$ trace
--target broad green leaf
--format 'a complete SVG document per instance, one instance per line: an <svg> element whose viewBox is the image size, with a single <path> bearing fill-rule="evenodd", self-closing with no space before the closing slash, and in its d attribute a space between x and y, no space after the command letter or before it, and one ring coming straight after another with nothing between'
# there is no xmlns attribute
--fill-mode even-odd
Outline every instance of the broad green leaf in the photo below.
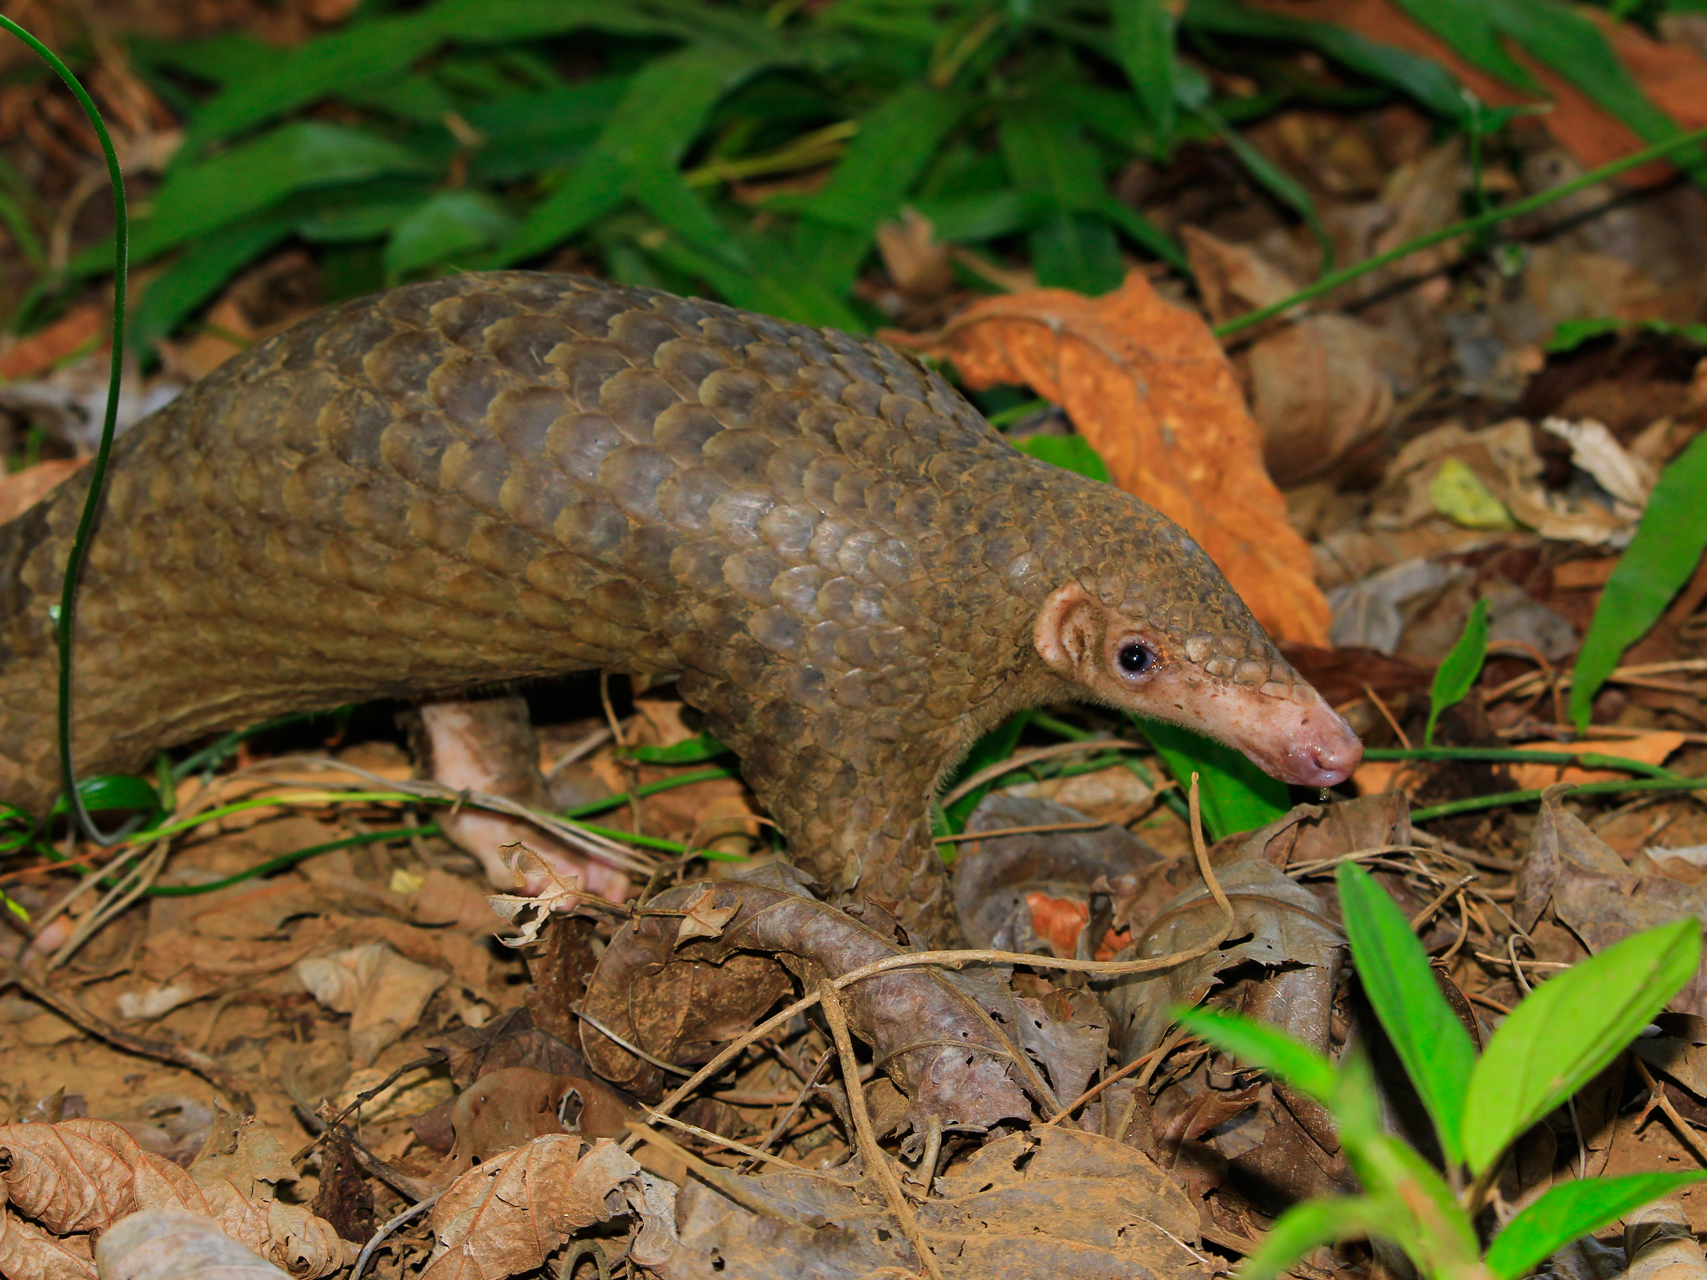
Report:
<svg viewBox="0 0 1707 1280"><path fill-rule="evenodd" d="M1517 1280L1560 1248L1622 1218L1631 1211L1682 1188L1707 1179L1707 1171L1683 1173L1649 1173L1575 1181L1555 1185L1515 1217L1493 1239L1484 1258L1485 1266L1500 1280Z"/></svg>
<svg viewBox="0 0 1707 1280"><path fill-rule="evenodd" d="M1386 893L1363 868L1349 862L1339 865L1337 879L1343 920L1358 978L1432 1120L1445 1156L1454 1165L1463 1160L1461 1129L1464 1100L1475 1062L1475 1051L1467 1032L1442 996L1426 954L1407 921Z"/></svg>
<svg viewBox="0 0 1707 1280"><path fill-rule="evenodd" d="M1011 188L977 195L938 199L920 199L912 203L920 214L931 221L936 239L946 243L975 243L1014 233L1024 228L1036 215L1034 201Z"/></svg>
<svg viewBox="0 0 1707 1280"><path fill-rule="evenodd" d="M1076 434L1062 436L1032 435L1013 442L1016 448L1029 456L1104 483L1110 483L1111 477L1105 462L1085 438Z"/></svg>
<svg viewBox="0 0 1707 1280"><path fill-rule="evenodd" d="M1240 1265L1237 1274L1240 1280L1270 1280L1285 1273L1309 1251L1322 1245L1380 1234L1391 1225L1392 1215L1387 1207L1367 1197L1319 1197L1292 1206L1277 1219L1263 1238L1261 1246Z"/></svg>
<svg viewBox="0 0 1707 1280"><path fill-rule="evenodd" d="M1429 485L1428 494L1436 510L1461 526L1475 529L1512 530L1516 525L1508 510L1472 467L1456 456L1445 458Z"/></svg>
<svg viewBox="0 0 1707 1280"><path fill-rule="evenodd" d="M131 56L144 66L173 68L220 86L269 72L276 64L280 55L277 47L240 32L229 32L199 40L161 40L148 37L133 37L128 46Z"/></svg>
<svg viewBox="0 0 1707 1280"><path fill-rule="evenodd" d="M376 135L344 126L311 121L292 122L208 160L174 169L156 194L151 216L136 225L131 244L132 259L139 262L271 207L296 192L394 174L422 173L434 167L424 156ZM98 247L80 255L97 272L105 267Z"/></svg>
<svg viewBox="0 0 1707 1280"><path fill-rule="evenodd" d="M1435 727L1440 713L1466 698L1479 675L1485 661L1488 641L1487 605L1485 600L1476 600L1460 636L1436 670L1431 689L1429 716L1425 727L1424 746L1432 745Z"/></svg>
<svg viewBox="0 0 1707 1280"><path fill-rule="evenodd" d="M1183 1007L1175 1010L1175 1019L1182 1027L1248 1066L1262 1068L1327 1106L1332 1106L1338 1086L1338 1077L1330 1061L1311 1047L1272 1026L1243 1016L1220 1010Z"/></svg>
<svg viewBox="0 0 1707 1280"><path fill-rule="evenodd" d="M387 281L394 284L416 271L452 263L457 256L498 242L514 230L516 219L495 197L480 191L454 190L435 194L398 222L385 249L384 262Z"/></svg>
<svg viewBox="0 0 1707 1280"><path fill-rule="evenodd" d="M1158 752L1183 792L1188 789L1192 772L1200 774L1200 801L1203 819L1212 840L1260 827L1283 815L1290 806L1287 785L1267 775L1239 751L1181 726L1132 716L1132 720Z"/></svg>
<svg viewBox="0 0 1707 1280"><path fill-rule="evenodd" d="M1707 551L1707 505L1700 496L1707 492L1707 434L1700 434L1665 468L1654 488L1630 546L1621 557L1601 597L1575 665L1570 700L1571 717L1580 732L1587 727L1596 695L1624 652L1653 626Z"/></svg>
<svg viewBox="0 0 1707 1280"><path fill-rule="evenodd" d="M426 179L389 178L327 190L304 193L267 214L294 214L297 234L312 243L341 244L356 241L375 241L387 238L395 227L434 195L432 185Z"/></svg>
<svg viewBox="0 0 1707 1280"><path fill-rule="evenodd" d="M1516 87L1538 94L1543 92L1530 75L1506 48L1492 17L1492 5L1485 0L1398 0L1400 7L1431 31L1468 62Z"/></svg>
<svg viewBox="0 0 1707 1280"><path fill-rule="evenodd" d="M473 152L470 180L486 182L515 181L543 171L563 170L579 160L595 142L628 86L630 75L602 76L537 93L515 94L470 105L463 113L466 120L486 140Z"/></svg>
<svg viewBox="0 0 1707 1280"><path fill-rule="evenodd" d="M1456 80L1439 63L1396 47L1375 42L1345 28L1246 6L1233 0L1189 0L1181 16L1181 26L1250 38L1309 45L1324 55L1376 81L1386 83L1412 97L1427 110L1444 119L1457 120L1465 114L1465 103Z"/></svg>
<svg viewBox="0 0 1707 1280"><path fill-rule="evenodd" d="M149 281L134 312L127 343L147 351L155 340L168 336L189 316L218 293L225 281L292 233L295 219L287 213L274 212L221 228L195 242L159 275Z"/></svg>
<svg viewBox="0 0 1707 1280"><path fill-rule="evenodd" d="M1047 198L1055 209L1089 212L1100 210L1106 194L1100 157L1072 120L1047 109L1044 105L1033 100L1003 114L998 135L1009 172L1019 190Z"/></svg>
<svg viewBox="0 0 1707 1280"><path fill-rule="evenodd" d="M1173 7L1161 0L1111 0L1115 57L1131 84L1159 146L1168 150L1176 129L1176 100L1174 92L1175 40L1175 19Z"/></svg>
<svg viewBox="0 0 1707 1280"><path fill-rule="evenodd" d="M154 814L162 813L159 794L150 781L129 775L105 775L80 779L76 786L85 808L91 812L108 812L118 810L139 810ZM52 815L64 814L69 809L62 795L53 805Z"/></svg>
<svg viewBox="0 0 1707 1280"><path fill-rule="evenodd" d="M1701 949L1701 923L1690 917L1629 937L1541 985L1508 1016L1488 1044L1473 1075L1465 1103L1463 1129L1466 1159L1473 1173L1480 1175L1497 1161L1508 1145L1598 1073L1640 1032L1697 970Z"/></svg>
<svg viewBox="0 0 1707 1280"><path fill-rule="evenodd" d="M1389 1213L1378 1234L1399 1244L1418 1264L1425 1277L1475 1277L1480 1251L1475 1228L1442 1175L1409 1144L1378 1129L1353 1140L1347 1127L1342 1124L1341 1135L1349 1165L1371 1197L1388 1205Z"/></svg>

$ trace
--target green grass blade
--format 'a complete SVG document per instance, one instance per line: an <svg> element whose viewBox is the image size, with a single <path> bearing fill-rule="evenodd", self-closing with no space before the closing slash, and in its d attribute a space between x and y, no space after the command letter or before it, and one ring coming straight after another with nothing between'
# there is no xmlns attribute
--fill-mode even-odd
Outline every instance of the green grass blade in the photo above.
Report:
<svg viewBox="0 0 1707 1280"><path fill-rule="evenodd" d="M1343 919L1359 980L1433 1122L1444 1154L1453 1165L1463 1161L1462 1124L1464 1101L1476 1058L1469 1036L1440 993L1426 953L1401 912L1368 873L1354 863L1343 863L1336 871Z"/></svg>
<svg viewBox="0 0 1707 1280"><path fill-rule="evenodd" d="M1124 71L1161 150L1169 150L1177 128L1177 106L1174 91L1175 67L1175 18L1173 8L1159 0L1111 0L1115 57Z"/></svg>
<svg viewBox="0 0 1707 1280"><path fill-rule="evenodd" d="M1152 744L1183 791L1188 789L1192 772L1199 773L1202 817L1212 840L1260 827L1283 815L1290 806L1287 785L1267 775L1239 751L1183 727L1159 721L1132 717L1134 723Z"/></svg>
<svg viewBox="0 0 1707 1280"><path fill-rule="evenodd" d="M1187 1030L1246 1065L1264 1069L1325 1105L1331 1106L1339 1086L1338 1076L1328 1059L1309 1046L1270 1025L1229 1012L1204 1008L1181 1008L1175 1011L1176 1021Z"/></svg>
<svg viewBox="0 0 1707 1280"><path fill-rule="evenodd" d="M1115 234L1109 223L1098 215L1068 210L1057 210L1040 218L1029 233L1030 254L1039 286L1064 288L1088 296L1100 296L1119 288L1124 278L1124 268Z"/></svg>
<svg viewBox="0 0 1707 1280"><path fill-rule="evenodd" d="M1543 92L1527 71L1506 48L1491 15L1491 5L1485 0L1396 0L1402 9L1437 36L1468 62L1514 86L1539 95Z"/></svg>
<svg viewBox="0 0 1707 1280"><path fill-rule="evenodd" d="M1606 586L1574 667L1570 703L1571 717L1580 732L1587 728L1595 696L1625 651L1657 622L1675 593L1684 585L1707 549L1707 504L1700 499L1707 490L1707 435L1699 435L1663 471L1649 499L1633 541L1618 562Z"/></svg>
<svg viewBox="0 0 1707 1280"><path fill-rule="evenodd" d="M1449 653L1436 670L1431 688L1429 716L1425 728L1424 745L1430 747L1439 715L1465 698L1477 679L1485 662L1488 640L1487 604L1485 600L1476 600L1460 636Z"/></svg>
<svg viewBox="0 0 1707 1280"><path fill-rule="evenodd" d="M1489 1043L1472 1076L1463 1114L1464 1154L1473 1173L1480 1176L1496 1163L1510 1143L1561 1103L1612 1061L1698 969L1701 949L1701 924L1690 917L1630 937L1541 985L1507 1017Z"/></svg>
<svg viewBox="0 0 1707 1280"><path fill-rule="evenodd" d="M1484 1258L1485 1267L1501 1280L1518 1280L1558 1249L1620 1219L1633 1210L1680 1189L1707 1179L1707 1171L1683 1173L1648 1173L1577 1181L1555 1185L1508 1223L1492 1241Z"/></svg>

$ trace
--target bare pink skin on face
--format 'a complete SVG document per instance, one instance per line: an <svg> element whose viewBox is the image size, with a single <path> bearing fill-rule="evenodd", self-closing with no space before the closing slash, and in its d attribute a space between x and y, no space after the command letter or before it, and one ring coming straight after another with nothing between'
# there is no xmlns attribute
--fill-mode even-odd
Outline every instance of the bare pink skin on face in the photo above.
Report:
<svg viewBox="0 0 1707 1280"><path fill-rule="evenodd" d="M1362 760L1363 744L1347 723L1314 690L1276 657L1266 666L1254 663L1248 680L1212 676L1177 650L1171 638L1104 605L1076 582L1070 582L1049 595L1036 619L1033 640L1038 653L1056 674L1094 701L1196 730L1240 750L1260 768L1285 783L1326 788L1346 781Z"/></svg>

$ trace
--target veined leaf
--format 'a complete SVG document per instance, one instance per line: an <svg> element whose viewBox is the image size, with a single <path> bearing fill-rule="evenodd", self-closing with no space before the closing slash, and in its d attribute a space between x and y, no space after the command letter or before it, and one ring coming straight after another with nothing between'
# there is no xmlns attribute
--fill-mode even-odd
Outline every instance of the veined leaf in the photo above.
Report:
<svg viewBox="0 0 1707 1280"><path fill-rule="evenodd" d="M1462 1119L1465 1097L1476 1059L1469 1036L1440 993L1427 956L1402 913L1364 869L1350 862L1339 865L1337 877L1343 920L1358 978L1435 1126L1444 1155L1454 1166L1463 1160Z"/></svg>
<svg viewBox="0 0 1707 1280"><path fill-rule="evenodd" d="M1287 785L1262 772L1239 751L1181 726L1132 716L1132 720L1155 748L1183 791L1188 790L1192 772L1200 774L1200 803L1203 821L1213 839L1260 827L1283 815L1290 806Z"/></svg>
<svg viewBox="0 0 1707 1280"><path fill-rule="evenodd" d="M1485 662L1488 639L1487 605L1485 600L1477 600L1473 606L1462 633L1436 671L1431 689L1430 713L1425 728L1424 745L1431 745L1437 719L1443 711L1463 700L1473 686Z"/></svg>
<svg viewBox="0 0 1707 1280"><path fill-rule="evenodd" d="M1651 494L1633 540L1620 559L1603 592L1573 670L1569 712L1580 733L1587 727L1595 697L1626 649L1651 628L1707 551L1707 506L1700 498L1707 490L1707 436L1699 435L1663 471Z"/></svg>
<svg viewBox="0 0 1707 1280"><path fill-rule="evenodd" d="M1479 1176L1492 1166L1515 1139L1597 1074L1628 1044L1697 970L1701 949L1701 925L1692 917L1629 937L1539 986L1508 1016L1493 1036L1472 1076L1463 1114L1464 1150L1470 1169Z"/></svg>
<svg viewBox="0 0 1707 1280"><path fill-rule="evenodd" d="M1633 1210L1707 1178L1707 1171L1682 1173L1651 1173L1587 1179L1555 1185L1510 1221L1491 1242L1483 1263L1500 1280L1517 1280L1558 1249L1620 1219Z"/></svg>

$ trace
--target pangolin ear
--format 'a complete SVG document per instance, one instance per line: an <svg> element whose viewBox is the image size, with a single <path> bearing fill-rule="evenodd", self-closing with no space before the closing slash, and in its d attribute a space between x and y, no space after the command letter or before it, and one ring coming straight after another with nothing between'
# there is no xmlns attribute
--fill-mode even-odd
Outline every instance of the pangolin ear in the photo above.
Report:
<svg viewBox="0 0 1707 1280"><path fill-rule="evenodd" d="M1101 631L1101 607L1077 581L1069 581L1050 594L1041 607L1034 626L1034 646L1046 664L1063 678L1084 680L1096 653Z"/></svg>

